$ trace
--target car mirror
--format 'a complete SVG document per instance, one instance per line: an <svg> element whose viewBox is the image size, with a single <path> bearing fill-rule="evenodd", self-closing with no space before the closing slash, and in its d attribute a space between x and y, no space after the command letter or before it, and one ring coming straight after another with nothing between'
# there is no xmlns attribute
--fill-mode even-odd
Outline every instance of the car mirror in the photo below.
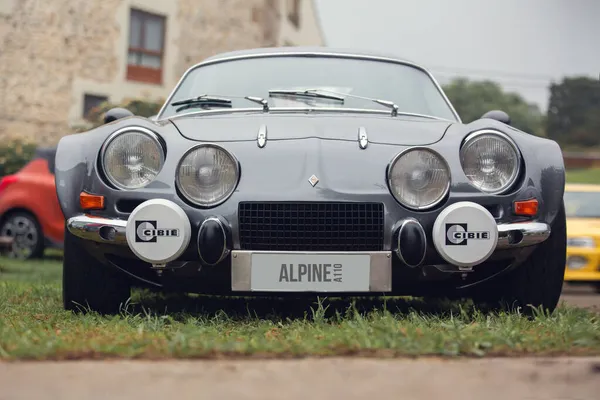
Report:
<svg viewBox="0 0 600 400"><path fill-rule="evenodd" d="M487 118L496 120L505 124L510 125L511 123L511 119L509 115L505 112L500 110L492 110L484 114L481 118Z"/></svg>

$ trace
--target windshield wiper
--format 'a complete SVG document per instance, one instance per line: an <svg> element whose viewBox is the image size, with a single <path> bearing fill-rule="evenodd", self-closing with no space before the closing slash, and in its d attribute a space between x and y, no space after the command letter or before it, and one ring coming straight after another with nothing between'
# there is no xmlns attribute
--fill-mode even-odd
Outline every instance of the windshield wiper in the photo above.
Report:
<svg viewBox="0 0 600 400"><path fill-rule="evenodd" d="M391 109L391 116L397 116L399 107L392 101L372 98L361 96L341 93L324 89L307 89L308 92L312 93L316 93L323 92L330 93L335 95L344 96L371 101L378 104L385 106Z"/></svg>
<svg viewBox="0 0 600 400"><path fill-rule="evenodd" d="M172 106L182 106L178 108L177 107L176 112L182 111L182 110L195 107L208 108L213 107L217 107L232 108L232 102L230 99L213 96L205 95L201 95L196 97L182 100L171 103Z"/></svg>
<svg viewBox="0 0 600 400"><path fill-rule="evenodd" d="M345 98L338 95L329 95L321 93L320 94L320 90L314 89L301 90L287 89L277 89L275 90L269 90L269 96L275 96L279 95L290 96L296 96L314 98L319 98L333 100L338 101L343 103Z"/></svg>
<svg viewBox="0 0 600 400"><path fill-rule="evenodd" d="M228 98L224 98L205 94L196 97L182 100L171 103L172 106L183 106L176 109L176 112L189 108L199 106L203 108L218 107L232 108L232 100ZM268 102L264 99L259 97L251 96L240 97L234 96L228 96L235 98L242 98L262 105L265 112L269 112L269 107Z"/></svg>
<svg viewBox="0 0 600 400"><path fill-rule="evenodd" d="M395 103L391 101L371 98L343 93L322 89L307 89L303 90L283 89L277 90L270 90L269 95L285 95L302 96L307 97L329 99L344 102L344 96L366 100L391 108L391 116L397 116L399 107ZM323 94L325 93L331 93L329 94Z"/></svg>

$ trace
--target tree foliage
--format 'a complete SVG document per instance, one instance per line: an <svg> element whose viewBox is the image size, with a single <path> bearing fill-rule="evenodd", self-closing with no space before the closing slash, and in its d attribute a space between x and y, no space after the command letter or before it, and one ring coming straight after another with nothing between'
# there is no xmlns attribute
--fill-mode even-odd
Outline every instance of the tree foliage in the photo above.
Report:
<svg viewBox="0 0 600 400"><path fill-rule="evenodd" d="M36 143L27 142L20 139L16 139L0 146L0 177L16 173L26 164L32 159L35 153L36 147Z"/></svg>
<svg viewBox="0 0 600 400"><path fill-rule="evenodd" d="M547 117L547 136L565 146L587 147L600 145L600 81L585 77L576 77L572 78L566 78L560 83L550 85L550 98Z"/></svg>
<svg viewBox="0 0 600 400"><path fill-rule="evenodd" d="M543 135L544 115L536 105L528 103L519 95L515 93L503 91L499 84L489 81L470 81L463 78L454 80L443 88L445 92L465 123L471 122L478 119L487 112L493 110L501 110L507 113L512 119L511 125L525 132L537 135Z"/></svg>

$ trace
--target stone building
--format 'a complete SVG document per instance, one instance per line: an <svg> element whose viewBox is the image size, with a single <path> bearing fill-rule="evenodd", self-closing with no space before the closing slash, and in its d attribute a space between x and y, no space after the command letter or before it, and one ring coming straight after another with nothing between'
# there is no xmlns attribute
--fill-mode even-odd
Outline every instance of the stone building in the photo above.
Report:
<svg viewBox="0 0 600 400"><path fill-rule="evenodd" d="M313 0L0 0L0 139L4 141L13 137L22 137L44 143L54 142L83 122L88 110L103 101L119 102L126 98L146 98L155 100L165 98L188 67L216 53L246 48L291 45L324 45Z"/></svg>

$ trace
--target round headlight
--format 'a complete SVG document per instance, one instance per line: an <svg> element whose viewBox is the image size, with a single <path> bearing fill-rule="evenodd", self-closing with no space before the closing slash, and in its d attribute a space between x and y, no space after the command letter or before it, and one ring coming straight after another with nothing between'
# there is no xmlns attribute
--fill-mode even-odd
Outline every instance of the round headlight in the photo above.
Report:
<svg viewBox="0 0 600 400"><path fill-rule="evenodd" d="M566 264L566 265L568 269L577 270L581 269L587 265L588 261L589 260L584 257L578 256L569 256L571 257L567 257Z"/></svg>
<svg viewBox="0 0 600 400"><path fill-rule="evenodd" d="M239 164L232 155L222 148L214 145L201 145L188 151L181 161L177 171L177 185L182 194L190 201L200 206L207 207L218 205L226 200L234 191L237 185L239 177Z"/></svg>
<svg viewBox="0 0 600 400"><path fill-rule="evenodd" d="M492 194L499 194L507 190L514 184L518 177L521 163L520 154L515 143L507 136L499 132L493 131L480 131L472 134L467 138L460 151L460 160L464 173L474 186L484 192Z"/></svg>
<svg viewBox="0 0 600 400"><path fill-rule="evenodd" d="M156 135L152 131L139 127L134 128L125 128L114 133L107 141L102 152L102 167L107 178L116 187L128 190L142 188L154 180L163 166L165 157L163 148Z"/></svg>
<svg viewBox="0 0 600 400"><path fill-rule="evenodd" d="M409 208L416 209L423 209L431 207L441 202L448 192L450 184L450 171L444 159L439 155L431 150L423 148L415 148L399 154L391 164L388 173L388 185L393 195L400 203Z"/></svg>

